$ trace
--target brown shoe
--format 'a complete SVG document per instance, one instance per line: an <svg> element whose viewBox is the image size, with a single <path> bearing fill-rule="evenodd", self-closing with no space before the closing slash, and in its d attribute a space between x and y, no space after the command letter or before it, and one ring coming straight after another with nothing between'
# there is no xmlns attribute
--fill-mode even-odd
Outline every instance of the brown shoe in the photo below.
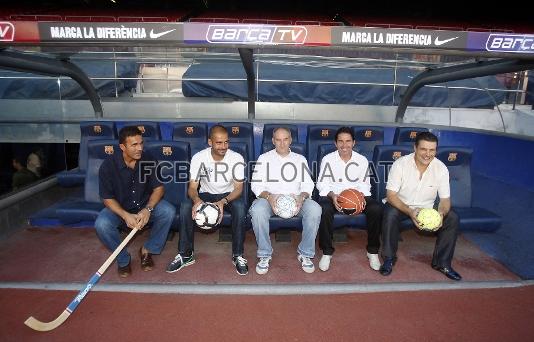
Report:
<svg viewBox="0 0 534 342"><path fill-rule="evenodd" d="M139 255L141 260L141 268L145 271L149 271L153 269L154 263L152 259L152 254L150 253L143 254L143 247L141 247L139 251Z"/></svg>
<svg viewBox="0 0 534 342"><path fill-rule="evenodd" d="M118 273L121 278L125 278L131 275L132 271L131 270L130 264L129 262L126 266L120 267L119 265L118 269Z"/></svg>

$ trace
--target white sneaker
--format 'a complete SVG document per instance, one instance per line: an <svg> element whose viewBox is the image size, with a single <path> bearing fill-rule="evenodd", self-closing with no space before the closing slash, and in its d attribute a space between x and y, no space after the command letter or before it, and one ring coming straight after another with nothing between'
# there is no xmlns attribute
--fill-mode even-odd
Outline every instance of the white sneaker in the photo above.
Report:
<svg viewBox="0 0 534 342"><path fill-rule="evenodd" d="M378 271L380 268L381 264L379 259L378 254L373 254L367 253L367 257L369 260L369 264L372 269L376 271Z"/></svg>
<svg viewBox="0 0 534 342"><path fill-rule="evenodd" d="M262 275L267 273L269 269L269 263L271 259L271 257L261 257L259 261L256 266L256 273Z"/></svg>
<svg viewBox="0 0 534 342"><path fill-rule="evenodd" d="M297 258L300 263L301 261L301 266L304 272L309 273L313 273L315 269L314 265L311 259L310 258L299 254Z"/></svg>
<svg viewBox="0 0 534 342"><path fill-rule="evenodd" d="M329 269L331 258L332 260L332 255L323 255L319 263L319 269L322 271L326 271Z"/></svg>

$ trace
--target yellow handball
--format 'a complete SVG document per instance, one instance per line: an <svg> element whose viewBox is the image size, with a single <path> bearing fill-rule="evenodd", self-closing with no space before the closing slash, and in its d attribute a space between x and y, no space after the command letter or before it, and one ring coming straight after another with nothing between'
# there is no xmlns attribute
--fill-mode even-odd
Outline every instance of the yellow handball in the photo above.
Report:
<svg viewBox="0 0 534 342"><path fill-rule="evenodd" d="M436 231L441 224L442 219L441 216L437 210L430 208L424 208L419 211L417 218L421 229L429 231Z"/></svg>

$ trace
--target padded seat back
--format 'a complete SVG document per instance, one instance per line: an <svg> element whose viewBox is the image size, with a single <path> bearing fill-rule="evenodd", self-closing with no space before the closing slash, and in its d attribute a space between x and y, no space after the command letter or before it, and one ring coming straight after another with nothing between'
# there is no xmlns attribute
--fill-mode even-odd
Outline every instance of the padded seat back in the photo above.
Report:
<svg viewBox="0 0 534 342"><path fill-rule="evenodd" d="M190 145L186 142L178 141L150 141L145 144L145 153L149 153L154 159L158 161L158 165L156 168L156 173L165 187L165 192L164 199L176 206L187 196L187 188L189 177Z"/></svg>
<svg viewBox="0 0 534 342"><path fill-rule="evenodd" d="M426 132L430 131L426 128L418 127L397 127L394 134L393 144L398 145L414 145L416 136L419 132Z"/></svg>
<svg viewBox="0 0 534 342"><path fill-rule="evenodd" d="M366 157L368 160L372 160L375 145L384 145L384 131L383 127L373 126L351 126L354 136L356 140L355 150L359 153Z"/></svg>
<svg viewBox="0 0 534 342"><path fill-rule="evenodd" d="M449 171L449 176L452 204L456 207L472 207L472 201L471 168L470 166L473 149L465 147L448 147L438 147L437 158L443 162L447 167Z"/></svg>
<svg viewBox="0 0 534 342"><path fill-rule="evenodd" d="M309 125L307 132L307 159L310 166L317 165L318 159L318 149L320 145L327 144L333 145L336 132L342 126L336 125ZM316 179L318 165L316 168L312 168L313 179Z"/></svg>
<svg viewBox="0 0 534 342"><path fill-rule="evenodd" d="M246 122L220 122L219 124L226 128L228 131L230 146L236 142L246 143L248 151L248 156L253 159L254 153L254 139L253 124Z"/></svg>
<svg viewBox="0 0 534 342"><path fill-rule="evenodd" d="M103 140L93 140L88 142L88 162L84 186L84 197L85 201L95 203L100 203L101 201L99 193L99 170L101 165L105 159L116 153L122 153L117 140L112 140L107 139Z"/></svg>
<svg viewBox="0 0 534 342"><path fill-rule="evenodd" d="M386 186L390 168L394 161L400 157L409 154L413 152L413 146L405 145L376 145L374 151L373 156L372 169L369 173L371 185L371 192L374 199L380 201L386 197Z"/></svg>
<svg viewBox="0 0 534 342"><path fill-rule="evenodd" d="M86 122L80 122L80 144L78 160L79 171L84 171L87 169L88 151L88 142L93 140L102 139L117 139L117 134L115 124L114 122L106 121L90 121Z"/></svg>
<svg viewBox="0 0 534 342"><path fill-rule="evenodd" d="M179 141L188 142L190 146L192 156L197 152L207 147L208 141L208 132L207 123L197 122L178 122L173 124L173 141Z"/></svg>

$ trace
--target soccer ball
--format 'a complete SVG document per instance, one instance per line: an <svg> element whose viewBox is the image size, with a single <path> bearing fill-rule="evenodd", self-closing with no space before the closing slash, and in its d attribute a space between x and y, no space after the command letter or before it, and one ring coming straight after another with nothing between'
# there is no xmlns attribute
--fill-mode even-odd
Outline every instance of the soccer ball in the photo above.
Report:
<svg viewBox="0 0 534 342"><path fill-rule="evenodd" d="M212 203L205 202L199 205L195 213L194 220L198 227L203 230L210 230L216 227L220 217L221 213L218 206Z"/></svg>
<svg viewBox="0 0 534 342"><path fill-rule="evenodd" d="M280 195L276 200L276 213L279 217L284 218L289 218L293 217L296 213L296 201L292 196L288 195Z"/></svg>
<svg viewBox="0 0 534 342"><path fill-rule="evenodd" d="M421 229L429 231L436 231L441 224L442 219L441 216L437 210L430 208L424 208L419 211L417 218Z"/></svg>

